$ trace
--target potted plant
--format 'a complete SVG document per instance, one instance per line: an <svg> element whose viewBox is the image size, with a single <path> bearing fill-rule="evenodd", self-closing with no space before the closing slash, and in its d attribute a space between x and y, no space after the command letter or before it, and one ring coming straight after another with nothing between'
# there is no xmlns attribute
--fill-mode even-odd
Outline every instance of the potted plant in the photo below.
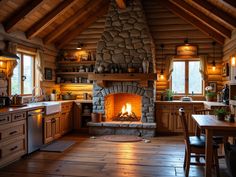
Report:
<svg viewBox="0 0 236 177"><path fill-rule="evenodd" d="M216 117L217 115L218 120L223 120L221 121L225 120L225 116L229 114L227 110L223 108L219 109L216 109L215 112Z"/></svg>
<svg viewBox="0 0 236 177"><path fill-rule="evenodd" d="M205 88L206 94L205 93L206 99L206 101L213 101L215 96L216 96L216 93L211 91L213 90L212 86L208 86Z"/></svg>
<svg viewBox="0 0 236 177"><path fill-rule="evenodd" d="M166 92L166 100L168 101L172 101L173 99L174 92L170 89L167 89Z"/></svg>

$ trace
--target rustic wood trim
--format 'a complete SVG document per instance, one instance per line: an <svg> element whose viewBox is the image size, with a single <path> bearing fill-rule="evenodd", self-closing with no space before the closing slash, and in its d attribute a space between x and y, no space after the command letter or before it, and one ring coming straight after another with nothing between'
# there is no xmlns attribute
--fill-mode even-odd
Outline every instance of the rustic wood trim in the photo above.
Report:
<svg viewBox="0 0 236 177"><path fill-rule="evenodd" d="M169 1L160 1L161 5L162 5L174 13L187 21L191 24L196 27L201 31L211 37L218 42L223 45L225 40L224 36L216 32L199 20L193 17L183 10L178 6L174 4Z"/></svg>
<svg viewBox="0 0 236 177"><path fill-rule="evenodd" d="M236 1L234 0L222 0L231 6L235 8L236 8Z"/></svg>
<svg viewBox="0 0 236 177"><path fill-rule="evenodd" d="M86 29L100 17L104 15L107 12L109 5L108 3L104 3L100 5L102 6L96 7L98 8L98 12L97 10L96 15L94 15L94 11L90 12L90 16L86 17L83 22L71 30L64 34L62 38L56 43L56 45L58 48L62 48L71 41L77 36L81 33Z"/></svg>
<svg viewBox="0 0 236 177"><path fill-rule="evenodd" d="M4 22L3 21L3 25L4 27L6 32L10 32L10 30L12 30L17 24L21 20L27 15L33 11L35 10L35 8L39 6L43 1L44 0L33 0L23 6L22 8L17 11L9 18Z"/></svg>
<svg viewBox="0 0 236 177"><path fill-rule="evenodd" d="M117 6L121 9L125 9L126 7L126 0L116 0L116 2Z"/></svg>
<svg viewBox="0 0 236 177"><path fill-rule="evenodd" d="M199 10L190 5L184 1L182 0L171 0L171 2L175 3L177 5L181 8L189 13L193 16L197 17L199 19L204 23L212 28L217 32L218 32L225 37L231 38L231 33L232 31L228 29L213 19L209 18L209 17Z"/></svg>
<svg viewBox="0 0 236 177"><path fill-rule="evenodd" d="M193 0L193 2L201 6L205 9L217 16L227 23L233 26L234 27L236 27L236 19L232 16L226 13L222 10L217 7L209 2L205 0Z"/></svg>
<svg viewBox="0 0 236 177"><path fill-rule="evenodd" d="M101 0L95 0L97 1L92 1L88 2L85 6L78 10L74 15L69 18L63 23L59 26L58 25L57 30L54 30L46 36L43 40L45 44L47 44L55 42L59 37L61 35L65 32L71 27L75 24L82 20L85 20L92 9L96 9L103 1ZM94 14L93 14L94 16L96 15Z"/></svg>
<svg viewBox="0 0 236 177"><path fill-rule="evenodd" d="M29 29L27 30L26 34L27 38L31 38L36 36L37 35L52 23L56 19L67 10L77 1L75 0L67 0L62 2L61 2L58 6L48 13L45 17L40 20L34 25Z"/></svg>

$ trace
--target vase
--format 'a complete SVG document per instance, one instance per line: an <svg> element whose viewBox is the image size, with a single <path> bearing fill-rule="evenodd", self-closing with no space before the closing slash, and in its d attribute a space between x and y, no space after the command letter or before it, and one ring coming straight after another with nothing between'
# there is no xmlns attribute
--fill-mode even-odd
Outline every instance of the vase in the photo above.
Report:
<svg viewBox="0 0 236 177"><path fill-rule="evenodd" d="M57 101L57 94L51 93L50 96L50 100L53 101Z"/></svg>
<svg viewBox="0 0 236 177"><path fill-rule="evenodd" d="M143 73L149 73L149 60L148 62L147 58L144 58L143 62L142 60Z"/></svg>

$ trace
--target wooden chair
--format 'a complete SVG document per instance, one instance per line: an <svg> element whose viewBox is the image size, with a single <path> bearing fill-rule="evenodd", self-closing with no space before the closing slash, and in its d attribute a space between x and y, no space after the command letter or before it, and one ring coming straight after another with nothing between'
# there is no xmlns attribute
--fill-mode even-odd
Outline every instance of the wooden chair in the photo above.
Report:
<svg viewBox="0 0 236 177"><path fill-rule="evenodd" d="M184 164L185 176L188 177L189 175L189 171L190 165L194 165L203 166L206 164L204 163L199 162L201 161L191 162L191 158L194 157L204 157L205 159L205 137L203 136L189 136L187 121L183 108L180 108L179 111L179 117L180 117L183 129L185 146L185 151ZM213 160L216 173L217 177L219 177L220 176L219 171L219 164L218 159L217 150L219 146L215 143L213 143Z"/></svg>

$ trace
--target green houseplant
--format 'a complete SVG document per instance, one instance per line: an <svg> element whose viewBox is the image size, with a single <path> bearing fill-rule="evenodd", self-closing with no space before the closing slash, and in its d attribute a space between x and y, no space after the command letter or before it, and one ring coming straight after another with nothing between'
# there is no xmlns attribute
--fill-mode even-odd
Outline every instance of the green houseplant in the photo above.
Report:
<svg viewBox="0 0 236 177"><path fill-rule="evenodd" d="M170 89L167 89L166 92L166 100L168 101L172 101L173 99L174 92Z"/></svg>
<svg viewBox="0 0 236 177"><path fill-rule="evenodd" d="M221 121L225 120L225 116L229 114L229 113L226 109L222 108L220 109L216 109L215 112L216 117L217 115L218 120L223 120Z"/></svg>
<svg viewBox="0 0 236 177"><path fill-rule="evenodd" d="M212 86L207 86L205 89L206 93L205 91L206 101L213 101L213 100L216 95L216 93L211 91L213 90Z"/></svg>

